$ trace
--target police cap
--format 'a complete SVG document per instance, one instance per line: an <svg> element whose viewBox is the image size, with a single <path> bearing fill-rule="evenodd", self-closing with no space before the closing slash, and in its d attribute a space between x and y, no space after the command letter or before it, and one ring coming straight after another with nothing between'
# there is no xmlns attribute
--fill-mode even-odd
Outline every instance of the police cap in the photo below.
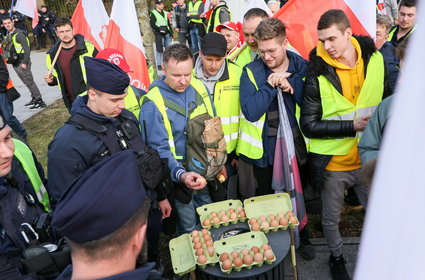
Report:
<svg viewBox="0 0 425 280"><path fill-rule="evenodd" d="M88 170L76 179L70 186L59 202L56 209L53 213L52 225L59 233L73 241L80 244L100 239L116 231L132 217L142 205L146 197L146 192L144 187L137 167L136 158L134 151L126 150L113 155Z"/></svg>

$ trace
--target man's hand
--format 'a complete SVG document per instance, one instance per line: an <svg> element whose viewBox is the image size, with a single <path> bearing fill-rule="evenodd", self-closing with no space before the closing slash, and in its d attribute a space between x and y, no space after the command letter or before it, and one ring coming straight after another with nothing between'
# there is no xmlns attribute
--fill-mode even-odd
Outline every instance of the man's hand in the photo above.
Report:
<svg viewBox="0 0 425 280"><path fill-rule="evenodd" d="M292 87L287 79L291 74L292 73L286 72L279 72L277 73L273 73L268 77L267 82L274 87L279 86L282 90L283 91L292 94L294 93Z"/></svg>
<svg viewBox="0 0 425 280"><path fill-rule="evenodd" d="M370 120L371 115L366 115L368 116L361 116L354 120L353 122L354 130L357 131L364 131L364 130L368 123L369 118Z"/></svg>
<svg viewBox="0 0 425 280"><path fill-rule="evenodd" d="M200 18L206 18L206 13L202 13L200 16Z"/></svg>
<svg viewBox="0 0 425 280"><path fill-rule="evenodd" d="M162 213L162 218L164 219L170 217L172 209L172 208L167 198L163 200L158 202L159 203L159 207Z"/></svg>
<svg viewBox="0 0 425 280"><path fill-rule="evenodd" d="M181 175L180 179L186 186L187 187L193 190L199 190L204 189L207 183L205 179L200 175L194 172L186 172Z"/></svg>
<svg viewBox="0 0 425 280"><path fill-rule="evenodd" d="M21 63L20 66L22 69L27 69L27 64Z"/></svg>
<svg viewBox="0 0 425 280"><path fill-rule="evenodd" d="M49 84L54 82L53 81L54 78L52 74L46 74L44 77L45 82Z"/></svg>
<svg viewBox="0 0 425 280"><path fill-rule="evenodd" d="M176 33L180 32L180 29L178 28L173 29L176 31L174 32L178 32Z"/></svg>

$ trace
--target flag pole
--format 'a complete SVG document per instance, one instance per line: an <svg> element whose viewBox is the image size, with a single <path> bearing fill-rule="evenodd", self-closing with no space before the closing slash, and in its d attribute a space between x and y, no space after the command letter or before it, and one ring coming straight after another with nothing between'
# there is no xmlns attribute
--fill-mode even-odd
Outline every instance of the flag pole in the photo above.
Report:
<svg viewBox="0 0 425 280"><path fill-rule="evenodd" d="M62 48L63 43L62 41L59 45L58 49L52 62L52 64L48 72L48 76L49 75L52 73L57 60L60 52Z"/></svg>
<svg viewBox="0 0 425 280"><path fill-rule="evenodd" d="M9 12L9 16L11 19L12 15L12 9L14 5L15 0L12 0L11 2L11 6Z"/></svg>
<svg viewBox="0 0 425 280"><path fill-rule="evenodd" d="M294 230L291 226L289 227L291 244L290 248L291 252L291 256L293 272L293 278L294 280L298 280L298 274L296 264L296 260L295 243L295 237Z"/></svg>

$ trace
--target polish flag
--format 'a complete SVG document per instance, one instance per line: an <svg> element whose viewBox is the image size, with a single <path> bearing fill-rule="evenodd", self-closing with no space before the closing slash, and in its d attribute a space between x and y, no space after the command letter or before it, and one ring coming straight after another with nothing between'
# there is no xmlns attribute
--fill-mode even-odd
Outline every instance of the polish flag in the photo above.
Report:
<svg viewBox="0 0 425 280"><path fill-rule="evenodd" d="M131 80L131 84L137 87L147 91L150 84L145 55L144 56L145 51L139 26L135 5L133 0L116 0L113 4L109 22L107 36L105 42L105 48L112 48L121 51L124 55L127 62L134 72L129 74Z"/></svg>
<svg viewBox="0 0 425 280"><path fill-rule="evenodd" d="M37 25L39 20L38 19L39 16L38 11L37 4L36 0L17 0L15 7L16 10L22 14L32 18L32 28L35 28Z"/></svg>
<svg viewBox="0 0 425 280"><path fill-rule="evenodd" d="M82 35L95 46L98 50L102 50L104 47L104 41L106 37L106 32L109 19L108 15L103 4L102 0L79 0L71 19L76 34L80 34Z"/></svg>
<svg viewBox="0 0 425 280"><path fill-rule="evenodd" d="M290 43L305 59L308 59L309 53L317 44L318 39L317 30L317 24L322 14L331 9L341 9L346 13L350 21L353 33L357 35L367 35L374 36L375 32L376 20L375 1L365 0L319 0L315 1L307 0L290 0L273 16L285 23L286 27L287 36Z"/></svg>

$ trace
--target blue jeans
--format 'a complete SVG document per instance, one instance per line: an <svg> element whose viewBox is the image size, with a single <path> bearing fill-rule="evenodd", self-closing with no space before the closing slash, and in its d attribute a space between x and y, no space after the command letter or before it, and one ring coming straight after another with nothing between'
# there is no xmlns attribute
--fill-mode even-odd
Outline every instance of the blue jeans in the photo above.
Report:
<svg viewBox="0 0 425 280"><path fill-rule="evenodd" d="M158 45L156 48L156 64L157 66L161 66L162 64L163 56L163 52L165 48L171 44L171 36L172 35L168 34L164 37L162 37L162 44L163 48L161 52L159 51L158 50Z"/></svg>
<svg viewBox="0 0 425 280"><path fill-rule="evenodd" d="M190 29L190 33L192 49L193 53L195 54L199 51L200 45L199 30L196 26L195 28Z"/></svg>
<svg viewBox="0 0 425 280"><path fill-rule="evenodd" d="M6 122L20 138L25 137L26 137L27 134L25 129L21 123L19 121L13 114L13 103L8 101L6 94L7 93L0 93L0 111L1 111Z"/></svg>
<svg viewBox="0 0 425 280"><path fill-rule="evenodd" d="M199 221L198 216L196 212L196 208L206 204L212 203L212 201L209 192L208 187L203 188L205 189L194 191L193 190L192 199L188 204L183 203L176 199L175 202L175 207L177 211L178 215L178 231L179 235L181 234L188 233L194 230L196 226Z"/></svg>

